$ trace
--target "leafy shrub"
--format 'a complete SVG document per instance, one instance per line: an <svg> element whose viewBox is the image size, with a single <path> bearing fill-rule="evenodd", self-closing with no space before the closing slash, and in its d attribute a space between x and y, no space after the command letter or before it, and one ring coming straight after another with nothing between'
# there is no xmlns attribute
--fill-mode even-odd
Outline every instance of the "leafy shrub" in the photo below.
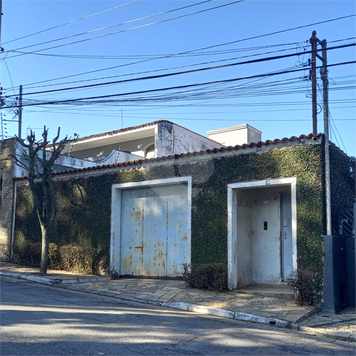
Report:
<svg viewBox="0 0 356 356"><path fill-rule="evenodd" d="M28 266L39 267L40 263L41 255L41 244L39 243L31 243L24 240L25 241L21 241L21 243L14 245L13 256L13 261L16 263L26 265Z"/></svg>
<svg viewBox="0 0 356 356"><path fill-rule="evenodd" d="M54 243L50 243L49 246L49 251L48 255L49 259L49 268L54 269L61 269L61 259L60 250L58 246Z"/></svg>
<svg viewBox="0 0 356 356"><path fill-rule="evenodd" d="M297 270L292 273L287 282L289 286L293 291L297 304L302 306L309 305L314 305L321 301L322 292L317 287L319 283L315 270L298 268Z"/></svg>
<svg viewBox="0 0 356 356"><path fill-rule="evenodd" d="M202 289L218 290L222 291L227 289L227 272L226 265L221 263L202 264L195 263L191 264L184 264L183 279L192 287Z"/></svg>
<svg viewBox="0 0 356 356"><path fill-rule="evenodd" d="M79 246L71 245L67 245L65 246L61 246L60 250L61 260L61 269L77 273L89 274L93 274L93 260L94 260L92 248L88 246L88 247Z"/></svg>

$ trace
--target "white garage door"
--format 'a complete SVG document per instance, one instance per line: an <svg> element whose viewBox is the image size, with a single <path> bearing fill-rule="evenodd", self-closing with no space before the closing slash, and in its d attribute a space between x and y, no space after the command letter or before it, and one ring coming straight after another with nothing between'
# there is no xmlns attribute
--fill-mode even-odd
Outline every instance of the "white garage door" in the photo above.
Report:
<svg viewBox="0 0 356 356"><path fill-rule="evenodd" d="M120 256L120 275L176 277L182 274L184 263L190 262L190 246L189 229L187 184L173 184L169 185L126 189L121 189Z"/></svg>

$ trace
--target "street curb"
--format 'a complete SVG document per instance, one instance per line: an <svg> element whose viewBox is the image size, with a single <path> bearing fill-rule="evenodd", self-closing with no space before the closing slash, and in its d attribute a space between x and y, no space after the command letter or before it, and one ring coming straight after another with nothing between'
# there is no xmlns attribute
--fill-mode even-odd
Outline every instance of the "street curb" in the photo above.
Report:
<svg viewBox="0 0 356 356"><path fill-rule="evenodd" d="M320 305L318 306L313 309L297 320L296 319L296 323L299 323L303 321L320 312L321 311L321 307Z"/></svg>
<svg viewBox="0 0 356 356"><path fill-rule="evenodd" d="M44 277L40 277L31 275L25 275L9 272L4 272L0 271L0 275L1 275L14 278L27 280L42 284L51 285L59 284L62 281L58 279L52 279Z"/></svg>
<svg viewBox="0 0 356 356"><path fill-rule="evenodd" d="M113 295L107 295L107 293L97 290L80 290L74 289L72 290L93 294L112 297L123 300L166 307L185 311L189 311L216 316L235 320L251 322L284 328L289 328L301 332L313 335L335 339L350 342L356 342L356 335L354 334L350 335L326 331L321 328L317 328L302 326L292 322L274 318L263 317L251 314L240 312L235 312L223 309L209 307L183 302L161 302L139 299L127 296ZM83 278L68 279L64 280L60 279L53 279L44 277L7 272L0 271L0 276L4 276L12 278L28 280L36 283L60 287L70 288L72 284L91 281L96 281L99 280L95 277L89 279ZM315 309L310 313L314 313Z"/></svg>
<svg viewBox="0 0 356 356"><path fill-rule="evenodd" d="M318 336L321 336L334 339L351 342L356 342L356 334L350 335L339 333L326 331L320 328L316 328L304 326L299 326L299 331L310 334Z"/></svg>
<svg viewBox="0 0 356 356"><path fill-rule="evenodd" d="M6 276L14 278L23 279L31 281L42 284L50 285L67 284L83 283L90 282L94 282L98 281L98 277L73 278L75 279L60 279L44 277L39 276L27 275L10 272L6 272L0 271L0 275Z"/></svg>
<svg viewBox="0 0 356 356"><path fill-rule="evenodd" d="M240 312L233 312L228 310L209 307L197 305L189 303L181 302L177 302L171 303L167 302L161 304L163 306L186 311L190 311L217 316L232 319L257 323L286 328L290 328L291 324L289 321L279 320L281 319L263 317L251 314Z"/></svg>

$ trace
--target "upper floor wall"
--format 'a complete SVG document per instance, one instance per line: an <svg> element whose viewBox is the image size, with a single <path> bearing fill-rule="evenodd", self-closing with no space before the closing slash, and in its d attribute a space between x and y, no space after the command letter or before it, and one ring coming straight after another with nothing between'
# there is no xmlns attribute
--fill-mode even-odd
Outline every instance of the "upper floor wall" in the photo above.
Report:
<svg viewBox="0 0 356 356"><path fill-rule="evenodd" d="M245 144L256 143L261 141L262 132L255 128L247 124L241 124L243 125L238 125L219 129L206 132L209 136L209 138L222 144L225 146L233 146Z"/></svg>
<svg viewBox="0 0 356 356"><path fill-rule="evenodd" d="M165 120L161 120L152 123L113 131L80 138L75 142L64 150L63 154L78 158L95 162L104 161L111 157L118 152L126 152L128 161L149 158L157 158L169 155L198 151L223 147L223 145L174 123ZM123 161L121 161L109 162L112 163L118 163Z"/></svg>

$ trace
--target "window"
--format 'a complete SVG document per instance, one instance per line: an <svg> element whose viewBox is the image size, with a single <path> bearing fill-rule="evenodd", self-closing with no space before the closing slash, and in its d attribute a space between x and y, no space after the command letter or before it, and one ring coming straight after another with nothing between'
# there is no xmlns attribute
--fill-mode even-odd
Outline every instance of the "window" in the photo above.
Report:
<svg viewBox="0 0 356 356"><path fill-rule="evenodd" d="M155 145L153 144L149 146L146 149L145 154L145 158L154 158L155 156Z"/></svg>

